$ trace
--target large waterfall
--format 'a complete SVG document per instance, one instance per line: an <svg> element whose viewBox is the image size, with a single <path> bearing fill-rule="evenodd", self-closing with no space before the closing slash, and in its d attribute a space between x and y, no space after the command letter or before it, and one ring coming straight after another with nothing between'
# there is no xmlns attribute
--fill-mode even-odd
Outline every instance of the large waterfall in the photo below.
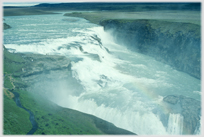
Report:
<svg viewBox="0 0 204 137"><path fill-rule="evenodd" d="M114 124L118 127L126 129L140 135L164 135L171 134L176 135L183 134L183 116L179 113L169 113L169 109L163 101L163 98L168 95L182 95L200 100L201 85L199 80L183 72L178 71L167 65L157 61L153 58L127 49L124 45L117 44L114 40L114 36L109 33L104 31L103 27L90 23L82 18L64 17L60 14L52 15L5 17L6 21L12 28L4 32L4 45L11 52L33 53L55 55L61 55L65 56L71 60L71 75L65 81L58 81L58 75L53 75L51 82L45 78L36 82L30 90L33 92L41 92L42 95L46 95L52 101L59 105L97 116Z"/></svg>

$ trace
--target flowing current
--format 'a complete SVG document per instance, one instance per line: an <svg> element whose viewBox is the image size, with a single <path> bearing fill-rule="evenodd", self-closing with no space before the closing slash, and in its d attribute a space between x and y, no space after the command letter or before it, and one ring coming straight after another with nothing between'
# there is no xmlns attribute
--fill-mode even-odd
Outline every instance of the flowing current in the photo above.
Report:
<svg viewBox="0 0 204 137"><path fill-rule="evenodd" d="M65 56L71 60L71 78L67 80L67 83L63 83L64 87L51 92L56 96L50 99L61 106L73 109L96 116L112 123L118 127L126 129L140 135L151 135L182 134L183 122L183 117L178 113L171 113L166 120L164 116L169 112L162 100L166 95L183 95L200 101L201 95L201 89L200 80L192 77L185 73L176 70L165 64L161 63L150 57L139 53L128 50L126 46L118 44L114 40L114 36L108 32L104 32L103 27L93 24L82 18L66 17L61 14L53 15L41 15L25 16L5 17L5 22L13 28L4 31L4 45L10 52L33 53L55 55L61 55Z"/></svg>

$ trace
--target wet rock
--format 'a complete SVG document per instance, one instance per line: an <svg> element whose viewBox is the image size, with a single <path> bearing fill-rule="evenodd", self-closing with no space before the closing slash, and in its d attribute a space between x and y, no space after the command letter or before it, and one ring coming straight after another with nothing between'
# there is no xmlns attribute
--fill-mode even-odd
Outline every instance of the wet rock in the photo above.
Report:
<svg viewBox="0 0 204 137"><path fill-rule="evenodd" d="M82 47L83 46L79 46L80 51L83 52L84 51Z"/></svg>
<svg viewBox="0 0 204 137"><path fill-rule="evenodd" d="M200 123L201 107L201 102L194 99L183 96L179 96L180 102L180 104L182 108L182 112L181 114L183 115L184 119L184 130L186 133L187 134L193 134L196 128Z"/></svg>
<svg viewBox="0 0 204 137"><path fill-rule="evenodd" d="M5 23L3 23L3 29L5 30L11 28L11 26Z"/></svg>
<svg viewBox="0 0 204 137"><path fill-rule="evenodd" d="M28 65L22 68L22 71L14 74L14 76L19 77L28 77L34 75L36 75L44 73L48 74L51 71L66 69L68 69L69 63L70 65L70 60L67 58L63 56L47 55L30 54L26 54L26 55L22 57L24 57L25 61Z"/></svg>
<svg viewBox="0 0 204 137"><path fill-rule="evenodd" d="M101 40L97 35L94 35L90 37L97 41L101 46L102 44Z"/></svg>
<svg viewBox="0 0 204 137"><path fill-rule="evenodd" d="M183 117L184 118L183 123L183 134L194 134L194 133L196 129L200 124L201 108L201 102L196 100L192 98L187 97L180 95L181 96L169 95L163 99L163 101L174 105L171 107L173 107L178 103L181 108L182 109L180 113Z"/></svg>
<svg viewBox="0 0 204 137"><path fill-rule="evenodd" d="M178 102L179 98L180 97L174 95L170 95L166 97L162 100L171 104L176 104Z"/></svg>

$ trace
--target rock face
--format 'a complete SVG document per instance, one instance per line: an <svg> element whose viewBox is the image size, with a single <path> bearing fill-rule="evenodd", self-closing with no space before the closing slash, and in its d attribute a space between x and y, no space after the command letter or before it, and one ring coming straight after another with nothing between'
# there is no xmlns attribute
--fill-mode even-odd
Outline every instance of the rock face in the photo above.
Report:
<svg viewBox="0 0 204 137"><path fill-rule="evenodd" d="M173 95L171 95L166 97L162 100L171 104L176 104L178 102L179 98L180 97Z"/></svg>
<svg viewBox="0 0 204 137"><path fill-rule="evenodd" d="M169 95L162 100L164 101L171 104L175 105L178 104L180 105L182 110L181 109L181 114L184 118L183 129L183 134L194 134L196 127L200 125L201 106L201 102L191 98L180 95L181 96Z"/></svg>
<svg viewBox="0 0 204 137"><path fill-rule="evenodd" d="M11 28L11 26L5 23L3 23L3 29L5 30Z"/></svg>
<svg viewBox="0 0 204 137"><path fill-rule="evenodd" d="M24 57L25 63L30 64L23 67L21 72L17 73L14 73L14 77L27 77L33 75L44 73L49 73L49 71L57 70L68 69L69 63L70 65L70 60L67 58L63 56L46 55L30 54L22 54L23 59Z"/></svg>
<svg viewBox="0 0 204 137"><path fill-rule="evenodd" d="M130 49L153 57L157 60L167 64L171 66L180 71L185 72L199 79L200 79L201 75L200 69L201 51L200 25L193 24L189 23L176 22L172 22L156 20L149 20L140 19L136 20L106 20L99 22L104 28L106 30L112 30L113 35L118 43L125 45Z"/></svg>

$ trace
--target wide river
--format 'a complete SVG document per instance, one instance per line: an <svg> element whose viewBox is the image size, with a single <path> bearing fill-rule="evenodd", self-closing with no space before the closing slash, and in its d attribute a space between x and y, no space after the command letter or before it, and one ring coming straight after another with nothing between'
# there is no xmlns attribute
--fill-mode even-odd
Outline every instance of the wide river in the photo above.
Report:
<svg viewBox="0 0 204 137"><path fill-rule="evenodd" d="M182 72L178 71L167 65L159 62L148 56L128 50L126 46L117 44L109 32L104 32L103 27L93 24L82 18L66 17L61 14L56 14L52 15L42 15L22 16L4 17L6 23L10 25L12 28L4 31L4 35L3 42L5 46L11 52L32 53L56 55L63 55L70 59L72 64L71 71L72 75L63 88L50 91L57 96L49 98L59 105L97 116L112 123L118 127L126 129L139 135L178 134L182 134L182 127L183 117L179 114L170 114L167 120L161 118L168 112L162 99L168 95L182 95L193 98L197 100L201 100L201 81Z"/></svg>

